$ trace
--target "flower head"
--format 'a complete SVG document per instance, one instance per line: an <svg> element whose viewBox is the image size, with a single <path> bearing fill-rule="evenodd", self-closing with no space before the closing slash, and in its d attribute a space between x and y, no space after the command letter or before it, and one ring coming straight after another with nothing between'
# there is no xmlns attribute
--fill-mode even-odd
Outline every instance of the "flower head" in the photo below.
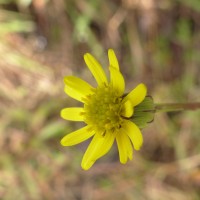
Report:
<svg viewBox="0 0 200 200"><path fill-rule="evenodd" d="M88 53L83 56L86 64L96 80L98 86L95 88L83 80L73 76L68 76L64 78L65 88L65 92L71 97L83 103L83 107L74 107L61 109L61 117L67 120L77 121L81 121L85 122L86 126L80 129L68 134L62 138L61 143L64 146L69 146L77 144L93 137L83 157L81 167L86 170L94 164L96 160L105 155L111 148L115 140L116 140L118 148L120 162L124 164L130 159L132 159L133 151L133 146L135 150L139 150L143 142L143 138L139 127L131 120L134 115L134 108L138 106L146 97L147 89L145 85L141 83L129 93L126 95L124 94L125 88L125 84L124 79L120 71L118 61L113 50L109 48L108 52L110 76L110 80L108 80L103 69L100 64L92 55Z"/></svg>

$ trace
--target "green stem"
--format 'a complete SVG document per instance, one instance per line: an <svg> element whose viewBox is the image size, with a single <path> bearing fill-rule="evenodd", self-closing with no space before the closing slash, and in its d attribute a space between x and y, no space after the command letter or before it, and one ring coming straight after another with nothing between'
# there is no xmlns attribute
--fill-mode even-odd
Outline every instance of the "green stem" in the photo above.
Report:
<svg viewBox="0 0 200 200"><path fill-rule="evenodd" d="M155 104L155 108L156 112L174 112L178 111L191 110L195 110L200 109L200 104L199 102L195 102L193 103L173 103L159 104Z"/></svg>

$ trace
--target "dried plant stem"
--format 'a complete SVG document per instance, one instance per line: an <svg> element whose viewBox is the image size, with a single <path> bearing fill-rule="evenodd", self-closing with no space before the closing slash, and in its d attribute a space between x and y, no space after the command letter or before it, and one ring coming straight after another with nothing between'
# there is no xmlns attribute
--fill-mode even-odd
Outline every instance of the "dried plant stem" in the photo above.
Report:
<svg viewBox="0 0 200 200"><path fill-rule="evenodd" d="M172 103L158 104L154 105L156 106L156 112L174 112L178 111L191 110L195 110L200 109L200 104L199 102L195 102L193 103Z"/></svg>

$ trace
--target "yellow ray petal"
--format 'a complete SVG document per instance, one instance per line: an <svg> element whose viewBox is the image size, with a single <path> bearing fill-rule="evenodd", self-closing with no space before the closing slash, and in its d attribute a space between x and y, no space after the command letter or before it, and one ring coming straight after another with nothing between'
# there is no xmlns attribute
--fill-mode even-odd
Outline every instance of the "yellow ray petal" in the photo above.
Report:
<svg viewBox="0 0 200 200"><path fill-rule="evenodd" d="M110 80L113 87L117 92L119 96L122 96L124 93L125 88L125 84L124 79L121 73L117 69L112 66L109 67L110 73Z"/></svg>
<svg viewBox="0 0 200 200"><path fill-rule="evenodd" d="M120 161L123 165L124 164L127 162L128 158L131 160L132 160L133 150L131 143L129 138L123 130L122 130L116 135L116 139L118 147Z"/></svg>
<svg viewBox="0 0 200 200"><path fill-rule="evenodd" d="M126 133L129 137L133 144L135 150L139 150L141 147L143 143L143 137L141 132L139 128L132 122L128 120L127 119L124 123L122 128L123 128Z"/></svg>
<svg viewBox="0 0 200 200"><path fill-rule="evenodd" d="M140 84L135 88L124 98L123 102L127 102L125 101L130 100L133 106L133 107L141 103L144 99L147 93L147 89L145 85L142 83Z"/></svg>
<svg viewBox="0 0 200 200"><path fill-rule="evenodd" d="M112 134L108 133L104 136L102 136L98 134L96 134L93 138L84 155L82 161L81 165L84 170L88 170L95 162L98 159L103 156L109 151L113 144L115 138L115 134Z"/></svg>
<svg viewBox="0 0 200 200"><path fill-rule="evenodd" d="M82 142L86 140L94 135L94 130L93 132L90 126L86 126L82 128L68 134L61 139L61 145L66 146L70 146L75 145Z"/></svg>
<svg viewBox="0 0 200 200"><path fill-rule="evenodd" d="M122 111L121 115L125 117L129 118L133 115L134 111L134 109L132 104L128 99L127 101L123 103L122 107Z"/></svg>
<svg viewBox="0 0 200 200"><path fill-rule="evenodd" d="M62 118L66 120L77 121L84 121L84 114L83 116L84 109L82 108L76 107L72 107L70 108L66 108L62 109L60 114Z"/></svg>
<svg viewBox="0 0 200 200"><path fill-rule="evenodd" d="M110 65L111 66L118 70L119 72L119 66L117 58L113 49L109 49L108 52L109 63Z"/></svg>
<svg viewBox="0 0 200 200"><path fill-rule="evenodd" d="M89 84L81 79L78 78L73 76L68 76L64 78L65 87L64 89L67 94L71 97L79 101L84 102L84 99L87 95L92 94L93 87Z"/></svg>
<svg viewBox="0 0 200 200"><path fill-rule="evenodd" d="M87 53L84 55L84 59L86 64L96 80L98 84L98 85L107 84L108 82L107 83L107 78L103 69L99 62L91 55L91 54Z"/></svg>

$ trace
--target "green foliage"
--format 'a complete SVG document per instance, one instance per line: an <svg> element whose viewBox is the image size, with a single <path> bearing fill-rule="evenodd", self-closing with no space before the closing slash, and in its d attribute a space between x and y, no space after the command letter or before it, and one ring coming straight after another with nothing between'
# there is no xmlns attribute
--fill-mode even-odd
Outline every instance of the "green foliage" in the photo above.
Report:
<svg viewBox="0 0 200 200"><path fill-rule="evenodd" d="M189 0L191 1L185 0L178 0L178 1L187 6L198 12L200 12L200 1L198 0Z"/></svg>
<svg viewBox="0 0 200 200"><path fill-rule="evenodd" d="M179 19L181 20L177 21L177 29L175 35L177 42L179 42L184 46L189 46L190 44L192 35L191 30L191 22L187 19Z"/></svg>
<svg viewBox="0 0 200 200"><path fill-rule="evenodd" d="M30 18L30 16L16 12L12 11L8 11L0 8L1 13L0 20L0 36L2 36L9 33L22 32L31 32L35 29L35 25L33 21Z"/></svg>
<svg viewBox="0 0 200 200"><path fill-rule="evenodd" d="M64 132L70 132L70 129L69 128L65 126L64 122L57 121L53 121L55 122L50 123L43 128L40 132L40 134L38 138L40 141L40 139L43 140L47 140L53 138L58 138L59 141L59 137L61 137L62 136Z"/></svg>

